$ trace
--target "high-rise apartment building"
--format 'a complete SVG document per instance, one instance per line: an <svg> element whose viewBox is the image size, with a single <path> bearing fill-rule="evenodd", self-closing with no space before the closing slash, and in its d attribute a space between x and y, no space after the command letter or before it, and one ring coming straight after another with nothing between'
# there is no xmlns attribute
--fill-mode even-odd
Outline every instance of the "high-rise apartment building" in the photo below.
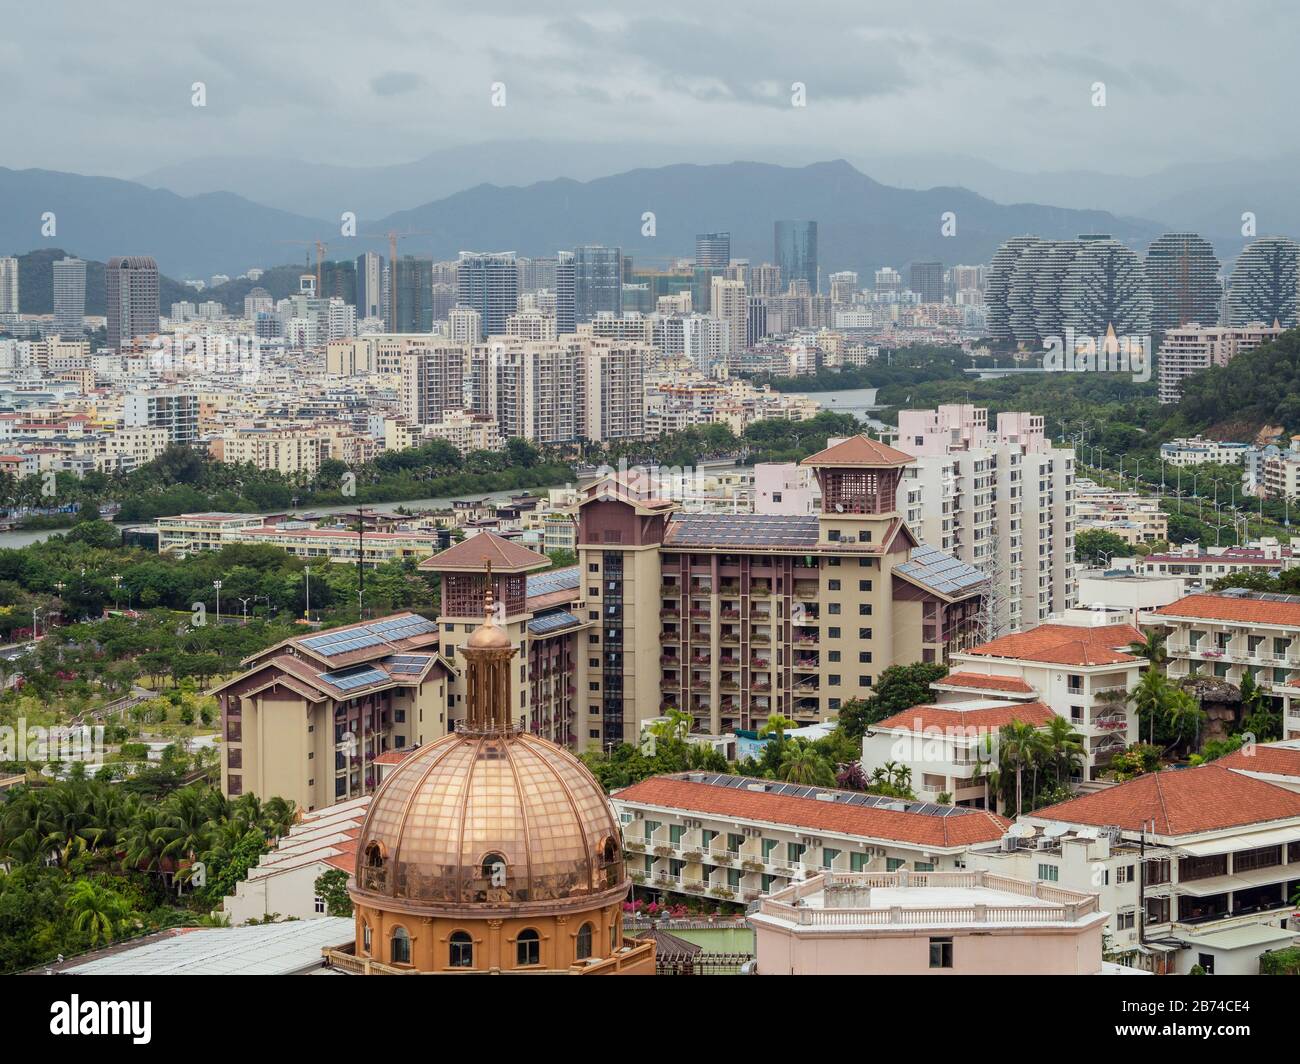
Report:
<svg viewBox="0 0 1300 1064"><path fill-rule="evenodd" d="M829 279L832 302L838 304L851 304L856 300L859 289L859 281L858 274L853 271L840 271L830 275Z"/></svg>
<svg viewBox="0 0 1300 1064"><path fill-rule="evenodd" d="M106 267L107 342L110 349L119 349L130 344L135 338L156 334L159 327L159 273L157 263L151 256L127 256L111 258Z"/></svg>
<svg viewBox="0 0 1300 1064"><path fill-rule="evenodd" d="M569 251L560 251L557 256L555 271L555 310L557 335L565 335L573 333L576 328L575 266L573 253Z"/></svg>
<svg viewBox="0 0 1300 1064"><path fill-rule="evenodd" d="M780 269L782 278L787 285L797 281L805 282L810 293L818 292L818 227L816 221L803 221L782 220L774 222L774 257Z"/></svg>
<svg viewBox="0 0 1300 1064"><path fill-rule="evenodd" d="M899 412L898 447L912 457L900 484L898 506L921 541L976 567L992 579L985 636L1032 626L1074 604L1074 450L1054 447L1038 414L1002 412L990 429L987 409L956 403L933 410L907 410Z"/></svg>
<svg viewBox="0 0 1300 1064"><path fill-rule="evenodd" d="M1217 324L1222 296L1222 286L1219 279L1220 264L1210 243L1198 235L1191 233L1171 233L1157 238L1148 249L1145 262L1146 275L1152 298L1152 328L1160 332L1189 324L1212 325Z"/></svg>
<svg viewBox="0 0 1300 1064"><path fill-rule="evenodd" d="M0 314L19 314L19 260L15 257L0 257Z"/></svg>
<svg viewBox="0 0 1300 1064"><path fill-rule="evenodd" d="M729 232L700 234L696 236L695 266L702 267L727 268L731 263L731 240Z"/></svg>
<svg viewBox="0 0 1300 1064"><path fill-rule="evenodd" d="M432 289L433 259L406 255L395 262L396 308L396 323L389 323L390 331L398 333L429 333L433 326Z"/></svg>
<svg viewBox="0 0 1300 1064"><path fill-rule="evenodd" d="M461 252L457 268L458 302L479 312L481 319L480 340L489 336L504 335L508 318L517 311L519 272L514 252L490 253Z"/></svg>
<svg viewBox="0 0 1300 1064"><path fill-rule="evenodd" d="M411 423L422 426L440 423L448 412L461 410L464 406L463 384L468 349L459 344L449 344L434 340L426 344L410 344L401 355L401 376L399 388L399 399L403 416Z"/></svg>
<svg viewBox="0 0 1300 1064"><path fill-rule="evenodd" d="M71 337L84 335L85 329L86 262L78 258L67 257L52 263L54 326L58 335Z"/></svg>
<svg viewBox="0 0 1300 1064"><path fill-rule="evenodd" d="M1226 365L1235 356L1271 341L1283 332L1284 327L1270 324L1237 327L1191 325L1169 329L1164 335L1157 356L1158 398L1162 404L1176 403L1181 399L1183 383L1187 378L1210 367Z"/></svg>
<svg viewBox="0 0 1300 1064"><path fill-rule="evenodd" d="M728 323L729 331L726 359L729 366L739 369L740 357L746 347L748 319L748 295L744 283L715 277L711 285L710 316Z"/></svg>
<svg viewBox="0 0 1300 1064"><path fill-rule="evenodd" d="M1288 238L1270 237L1260 239L1247 246L1238 257L1232 273L1228 292L1227 323L1234 326L1257 324L1270 325L1276 322L1289 329L1297 325L1297 285L1300 281L1300 243Z"/></svg>
<svg viewBox="0 0 1300 1064"><path fill-rule="evenodd" d="M938 261L925 261L923 262L913 262L910 267L910 288L919 298L921 303L942 303L944 294L944 270L943 263Z"/></svg>
<svg viewBox="0 0 1300 1064"><path fill-rule="evenodd" d="M355 263L355 296L358 319L385 317L385 304L383 293L384 259L379 253L371 251L357 256Z"/></svg>
<svg viewBox="0 0 1300 1064"><path fill-rule="evenodd" d="M171 390L157 390L130 394L125 397L123 409L123 424L129 428L161 428L166 430L169 444L193 445L198 442L199 399L196 393Z"/></svg>
<svg viewBox="0 0 1300 1064"><path fill-rule="evenodd" d="M576 323L587 322L601 314L619 315L622 311L623 259L621 248L589 245L575 248L573 252L574 284L574 319Z"/></svg>

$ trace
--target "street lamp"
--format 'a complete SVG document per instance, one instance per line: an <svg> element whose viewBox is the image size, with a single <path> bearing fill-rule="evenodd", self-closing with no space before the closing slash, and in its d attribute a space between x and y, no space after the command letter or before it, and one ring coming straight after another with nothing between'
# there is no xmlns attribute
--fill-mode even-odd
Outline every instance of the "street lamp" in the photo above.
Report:
<svg viewBox="0 0 1300 1064"><path fill-rule="evenodd" d="M243 620L243 624L247 626L248 620L248 604L251 598L247 597L240 597L239 600L242 604Z"/></svg>
<svg viewBox="0 0 1300 1064"><path fill-rule="evenodd" d="M120 610L120 592L122 580L122 576L119 574L114 574L112 578L114 582L115 590L115 610Z"/></svg>
<svg viewBox="0 0 1300 1064"><path fill-rule="evenodd" d="M213 586L216 592L216 617L218 624L220 620L220 591L222 587L222 581L219 579L213 581Z"/></svg>

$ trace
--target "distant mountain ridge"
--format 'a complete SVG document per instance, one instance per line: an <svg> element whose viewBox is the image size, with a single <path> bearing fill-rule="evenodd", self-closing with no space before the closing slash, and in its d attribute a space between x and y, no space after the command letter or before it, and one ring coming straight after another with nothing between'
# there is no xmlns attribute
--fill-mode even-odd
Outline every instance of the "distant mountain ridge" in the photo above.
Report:
<svg viewBox="0 0 1300 1064"><path fill-rule="evenodd" d="M328 258L347 258L366 250L387 251L387 241L375 237L391 229L405 234L398 252L453 259L460 250L513 250L526 255L547 255L585 243L617 244L642 265L664 264L674 257L692 255L696 232L731 231L733 256L759 262L772 259L772 222L784 218L816 219L819 224L819 261L824 273L853 268L867 284L875 267L937 259L947 264L987 262L1003 239L1026 232L1056 238L1101 231L1140 247L1164 230L1155 223L1110 214L1029 204L1001 205L962 188L901 189L879 183L841 159L796 167L751 162L642 168L584 182L561 178L520 186L481 185L372 221L358 219L359 237L339 237L339 224L267 207L226 192L187 197L125 181L44 171L0 169L0 200L9 208L0 217L0 254L39 247L41 212L52 209L59 219L56 240L86 258L104 260L116 254L152 254L171 277L202 277L297 259L312 239L326 241ZM956 234L947 237L940 231L946 211L956 215ZM646 212L654 215L654 236L642 236Z"/></svg>

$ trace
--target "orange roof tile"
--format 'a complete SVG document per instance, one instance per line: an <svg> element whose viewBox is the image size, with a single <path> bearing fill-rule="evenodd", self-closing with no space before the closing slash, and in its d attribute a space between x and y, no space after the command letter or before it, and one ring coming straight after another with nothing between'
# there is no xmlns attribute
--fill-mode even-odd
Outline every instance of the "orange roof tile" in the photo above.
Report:
<svg viewBox="0 0 1300 1064"><path fill-rule="evenodd" d="M938 816L830 802L698 783L671 776L651 777L614 793L616 799L675 809L836 832L870 838L886 839L932 847L957 847L999 839L1011 822L988 811L974 810L965 814Z"/></svg>
<svg viewBox="0 0 1300 1064"><path fill-rule="evenodd" d="M958 672L951 673L931 685L935 687L953 687L1014 693L1033 694L1036 690L1025 681L1019 678L982 673Z"/></svg>
<svg viewBox="0 0 1300 1064"><path fill-rule="evenodd" d="M1099 626L1079 626L1059 624L1044 624L1025 631L1008 635L964 652L970 654L1081 666L1117 664L1141 660L1119 648L1144 638L1143 634L1129 623Z"/></svg>
<svg viewBox="0 0 1300 1064"><path fill-rule="evenodd" d="M1115 825L1130 831L1139 831L1153 820L1156 835L1175 837L1252 824L1300 817L1300 794L1242 774L1217 762L1194 768L1169 770L1149 774L1104 790L1037 810L1031 816L1036 819L1100 826Z"/></svg>
<svg viewBox="0 0 1300 1064"><path fill-rule="evenodd" d="M421 562L419 568L432 571L453 570L479 572L484 571L489 560L494 571L516 572L548 567L551 563L548 557L489 531L476 534Z"/></svg>
<svg viewBox="0 0 1300 1064"><path fill-rule="evenodd" d="M803 459L800 464L811 466L846 466L885 467L902 466L914 461L912 456L862 434L858 434Z"/></svg>
<svg viewBox="0 0 1300 1064"><path fill-rule="evenodd" d="M904 729L916 732L926 731L954 734L972 730L981 732L999 729L1015 720L1027 723L1037 728L1046 727L1056 714L1042 702L1010 703L982 708L965 710L939 705L923 705L910 708L872 725L872 729Z"/></svg>
<svg viewBox="0 0 1300 1064"><path fill-rule="evenodd" d="M1278 625L1300 625L1300 601L1290 602L1211 594L1192 594L1150 612L1161 615L1211 620L1237 621Z"/></svg>
<svg viewBox="0 0 1300 1064"><path fill-rule="evenodd" d="M1214 764L1238 771L1260 773L1284 776L1300 777L1300 747L1262 744L1238 750L1215 761Z"/></svg>
<svg viewBox="0 0 1300 1064"><path fill-rule="evenodd" d="M382 765L396 765L401 763L415 751L419 747L411 747L407 748L395 749L385 751L373 758L373 764Z"/></svg>

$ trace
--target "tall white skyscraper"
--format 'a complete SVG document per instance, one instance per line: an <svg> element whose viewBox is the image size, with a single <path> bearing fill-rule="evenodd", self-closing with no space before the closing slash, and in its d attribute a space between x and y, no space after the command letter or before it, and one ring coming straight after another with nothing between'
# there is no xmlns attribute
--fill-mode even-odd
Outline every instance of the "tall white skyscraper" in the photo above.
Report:
<svg viewBox="0 0 1300 1064"><path fill-rule="evenodd" d="M53 263L53 305L55 330L61 336L80 336L84 334L86 275L86 262L74 257L66 257Z"/></svg>
<svg viewBox="0 0 1300 1064"><path fill-rule="evenodd" d="M14 257L0 257L0 314L19 314L19 266L18 259Z"/></svg>

